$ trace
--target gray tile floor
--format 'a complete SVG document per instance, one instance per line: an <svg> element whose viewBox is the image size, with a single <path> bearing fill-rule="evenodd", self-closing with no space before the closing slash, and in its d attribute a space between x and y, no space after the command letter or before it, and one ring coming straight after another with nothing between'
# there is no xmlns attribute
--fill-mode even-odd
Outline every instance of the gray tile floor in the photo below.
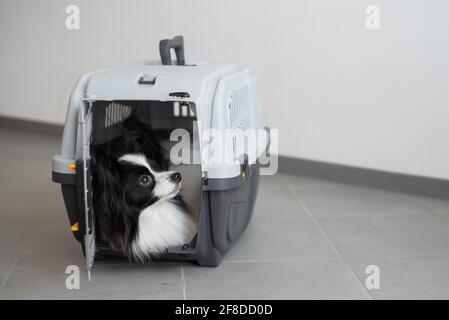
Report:
<svg viewBox="0 0 449 320"><path fill-rule="evenodd" d="M83 270L79 290L66 290L66 265L85 265L79 245L71 235L58 185L50 181L51 156L58 151L59 139L55 137L0 129L0 299L24 298L106 299L111 298L164 299L216 299L220 298L241 299L256 298L279 299L356 299L449 298L449 202L440 200L291 176L263 177L253 221L219 268L203 268L192 264L158 263L143 266L129 265L122 261L100 261L93 272L93 282L88 284ZM380 271L380 290L367 290L365 267L376 264Z"/></svg>

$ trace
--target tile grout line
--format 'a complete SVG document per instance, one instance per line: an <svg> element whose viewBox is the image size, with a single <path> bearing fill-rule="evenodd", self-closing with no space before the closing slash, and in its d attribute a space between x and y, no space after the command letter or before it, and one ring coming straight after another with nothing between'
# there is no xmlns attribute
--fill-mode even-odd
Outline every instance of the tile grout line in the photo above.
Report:
<svg viewBox="0 0 449 320"><path fill-rule="evenodd" d="M16 268L19 261L22 257L24 253L24 250L22 250L17 257L14 262L10 269L8 271L5 277L4 282L3 280L0 286L0 291L2 291L10 279L10 278L12 274Z"/></svg>
<svg viewBox="0 0 449 320"><path fill-rule="evenodd" d="M344 258L338 250L328 235L324 230L318 221L312 214L308 207L306 205L303 200L301 200L299 196L294 189L290 186L287 187L291 191L299 205L304 209L306 213L320 232L325 238L326 240L331 246L339 258L346 266L351 272L361 285L363 289L370 299L372 300L374 299L370 292L368 291L362 282L359 278L355 273L349 264Z"/></svg>
<svg viewBox="0 0 449 320"><path fill-rule="evenodd" d="M186 282L184 269L184 265L182 262L180 265L181 276L181 280L182 292L183 300L187 300L186 295Z"/></svg>
<svg viewBox="0 0 449 320"><path fill-rule="evenodd" d="M345 260L350 261L363 261L369 259L383 260L400 259L445 259L449 259L449 255L445 254L446 255L403 255L383 256L363 257L358 257L348 258Z"/></svg>
<svg viewBox="0 0 449 320"><path fill-rule="evenodd" d="M297 262L305 262L326 261L338 261L341 259L337 258L311 258L309 259L264 259L244 260L225 260L221 263L226 264L232 264L251 263L276 263Z"/></svg>

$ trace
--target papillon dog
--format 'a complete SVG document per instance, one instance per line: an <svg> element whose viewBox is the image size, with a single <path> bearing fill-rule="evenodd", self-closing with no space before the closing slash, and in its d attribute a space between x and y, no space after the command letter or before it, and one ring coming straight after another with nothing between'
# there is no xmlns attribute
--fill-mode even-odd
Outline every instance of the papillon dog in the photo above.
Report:
<svg viewBox="0 0 449 320"><path fill-rule="evenodd" d="M129 118L122 125L122 135L106 143L91 147L93 196L93 203L97 235L99 235L99 241L114 250L120 251L131 259L143 262L164 253L169 247L188 244L196 233L197 227L192 215L181 195L181 176L179 172L168 171L169 163L166 152L161 144L161 137L147 125L134 118Z"/></svg>

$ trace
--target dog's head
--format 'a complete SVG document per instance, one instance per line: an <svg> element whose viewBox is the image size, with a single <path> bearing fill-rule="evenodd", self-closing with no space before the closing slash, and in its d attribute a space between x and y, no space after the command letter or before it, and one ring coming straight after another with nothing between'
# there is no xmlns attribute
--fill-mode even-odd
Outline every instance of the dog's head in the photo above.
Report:
<svg viewBox="0 0 449 320"><path fill-rule="evenodd" d="M153 169L148 160L143 154L127 154L122 156L118 159L121 189L123 194L122 198L130 208L139 212L158 201L168 200L178 196L181 188L181 176L178 172L168 171L164 171L158 172Z"/></svg>

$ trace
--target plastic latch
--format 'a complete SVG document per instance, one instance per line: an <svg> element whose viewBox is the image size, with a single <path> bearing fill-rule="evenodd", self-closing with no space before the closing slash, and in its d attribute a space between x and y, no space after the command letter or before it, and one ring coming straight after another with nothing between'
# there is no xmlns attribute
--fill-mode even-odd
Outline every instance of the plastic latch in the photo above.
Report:
<svg viewBox="0 0 449 320"><path fill-rule="evenodd" d="M76 232L79 231L79 222L77 222L73 224L70 228L70 229L72 232Z"/></svg>

